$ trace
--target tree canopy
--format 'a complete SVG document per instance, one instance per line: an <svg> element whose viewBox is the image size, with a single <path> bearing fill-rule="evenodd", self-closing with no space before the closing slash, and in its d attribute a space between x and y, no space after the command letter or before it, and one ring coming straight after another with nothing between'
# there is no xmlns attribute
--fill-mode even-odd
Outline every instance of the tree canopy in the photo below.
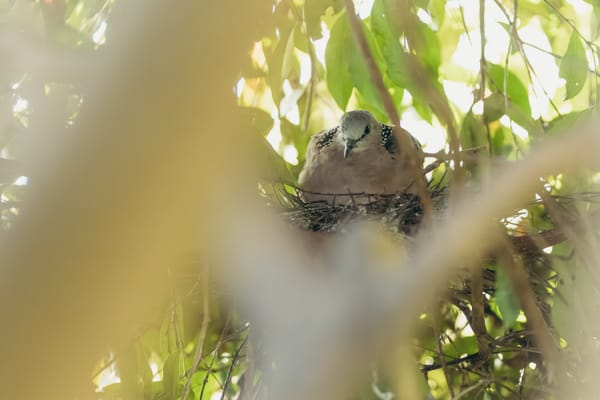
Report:
<svg viewBox="0 0 600 400"><path fill-rule="evenodd" d="M597 393L598 341L598 220L597 109L599 67L600 3L590 0L265 0L254 5L166 4L107 0L0 0L0 83L0 208L5 269L3 313L14 328L3 344L12 356L25 351L21 367L36 355L43 359L28 377L13 380L12 384L51 382L74 398L129 399L339 398L358 399L425 398L479 399L592 397ZM424 208L429 222L416 234L390 233L379 226L342 226L334 234L301 229L290 222L307 207L296 187L310 136L337 124L342 112L365 108L383 122L401 125L423 144L433 205ZM58 372L42 376L47 365L63 365L78 373L73 384ZM2 367L0 375L13 376L12 368Z"/></svg>

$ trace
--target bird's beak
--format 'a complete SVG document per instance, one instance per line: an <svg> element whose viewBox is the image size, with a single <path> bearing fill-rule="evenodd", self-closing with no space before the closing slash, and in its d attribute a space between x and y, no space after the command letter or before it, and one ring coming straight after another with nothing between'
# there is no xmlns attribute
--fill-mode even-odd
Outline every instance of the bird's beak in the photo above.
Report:
<svg viewBox="0 0 600 400"><path fill-rule="evenodd" d="M355 142L351 140L345 140L344 145L344 158L346 159L349 155L351 151L355 145Z"/></svg>

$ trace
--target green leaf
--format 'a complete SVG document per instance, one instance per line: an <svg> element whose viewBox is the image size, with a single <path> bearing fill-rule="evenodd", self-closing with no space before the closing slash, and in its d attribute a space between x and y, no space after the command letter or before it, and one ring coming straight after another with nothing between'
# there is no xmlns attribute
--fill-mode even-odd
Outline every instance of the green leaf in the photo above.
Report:
<svg viewBox="0 0 600 400"><path fill-rule="evenodd" d="M581 331L578 326L574 326L573 309L573 304L580 295L581 283L582 276L580 275L581 269L577 264L573 265L562 258L556 257L553 262L552 267L559 273L560 279L558 282L557 289L561 295L554 301L552 309L552 319L553 323L561 337L565 338L570 343L575 343L581 340ZM554 247L553 251L553 255L563 256L568 257L572 249L569 244L564 243Z"/></svg>
<svg viewBox="0 0 600 400"><path fill-rule="evenodd" d="M349 52L352 55L349 61L350 74L355 86L369 105L368 109L375 109L385 116L385 108L378 90L374 83L367 63L358 44L351 33L348 44ZM375 62L380 71L382 71L383 60L378 48L374 37L371 31L363 24L362 25L372 56Z"/></svg>
<svg viewBox="0 0 600 400"><path fill-rule="evenodd" d="M319 39L322 37L321 22L321 17L324 13L328 6L328 2L321 0L306 0L304 8L304 13L307 30L309 36L313 39Z"/></svg>
<svg viewBox="0 0 600 400"><path fill-rule="evenodd" d="M430 124L432 123L433 119L433 113L429 105L421 99L419 93L413 94L412 104L414 108L418 115Z"/></svg>
<svg viewBox="0 0 600 400"><path fill-rule="evenodd" d="M274 103L279 107L283 94L282 88L283 82L288 76L291 70L294 53L293 55L294 43L294 36L295 26L286 31L282 30L279 40L268 62L268 67L269 71L268 75L268 79Z"/></svg>
<svg viewBox="0 0 600 400"><path fill-rule="evenodd" d="M405 55L405 51L401 45L398 37L394 35L392 28L387 19L385 12L385 8L382 0L375 0L371 13L370 23L373 34L377 44L381 51L386 68L386 72L392 82L402 88L407 88L409 84L408 77L410 76L404 61Z"/></svg>
<svg viewBox="0 0 600 400"><path fill-rule="evenodd" d="M428 25L419 21L416 25L418 29L419 47L416 52L418 58L427 68L430 75L429 79L437 79L439 67L441 63L441 47L437 32L433 31Z"/></svg>
<svg viewBox="0 0 600 400"><path fill-rule="evenodd" d="M510 129L501 125L496 125L492 127L491 135L493 152L494 155L501 155L508 159L514 158L516 149L516 143L524 147L524 143L520 138L516 137L511 133Z"/></svg>
<svg viewBox="0 0 600 400"><path fill-rule="evenodd" d="M477 340L476 336L468 336L464 337L459 337L455 339L451 345L444 349L444 354L450 357L457 358L464 354L469 354L473 353L477 351Z"/></svg>
<svg viewBox="0 0 600 400"><path fill-rule="evenodd" d="M327 71L326 77L328 89L339 107L343 110L345 110L352 92L353 84L348 61L351 56L349 47L347 44L350 34L345 12L339 15L331 30L330 38L327 44L325 56Z"/></svg>
<svg viewBox="0 0 600 400"><path fill-rule="evenodd" d="M250 128L253 133L264 136L266 136L269 132L273 126L274 122L272 117L268 113L261 109L253 107L240 107L238 110L240 120L243 122L244 126Z"/></svg>
<svg viewBox="0 0 600 400"><path fill-rule="evenodd" d="M512 121L516 122L518 124L528 131L530 137L538 137L544 134L544 129L540 120L534 120L531 116L531 114L525 114L522 109L515 105L511 102L509 102L508 107L508 114Z"/></svg>
<svg viewBox="0 0 600 400"><path fill-rule="evenodd" d="M399 105L401 104L404 96L404 90L402 87L398 87L391 82L390 82L389 78L385 77L384 76L384 81L387 88L391 95L394 102L394 104Z"/></svg>
<svg viewBox="0 0 600 400"><path fill-rule="evenodd" d="M429 13L434 21L435 21L438 27L441 27L443 23L445 18L446 4L446 0L430 0L428 7Z"/></svg>
<svg viewBox="0 0 600 400"><path fill-rule="evenodd" d="M498 308L503 320L504 327L508 329L514 326L520 312L520 305L512 284L504 268L498 267L496 270L496 280L495 287L496 301Z"/></svg>
<svg viewBox="0 0 600 400"><path fill-rule="evenodd" d="M544 130L540 121L532 118L530 114L523 112L522 107L516 105L511 101L503 96L500 92L496 92L487 97L484 101L484 111L483 115L485 123L490 123L499 119L504 115L508 115L510 119L525 129L529 133L531 137L536 137L544 134Z"/></svg>
<svg viewBox="0 0 600 400"><path fill-rule="evenodd" d="M499 91L507 96L509 100L521 109L524 114L531 115L531 108L528 97L528 91L526 87L514 73L505 69L504 67L494 64L490 64L488 67L488 71L491 80L491 84Z"/></svg>
<svg viewBox="0 0 600 400"><path fill-rule="evenodd" d="M294 183L295 179L289 170L287 162L283 159L281 155L277 153L265 138L259 135L251 137L250 148L255 156L257 170L260 179L270 182L290 182ZM282 121L286 121L284 118Z"/></svg>
<svg viewBox="0 0 600 400"><path fill-rule="evenodd" d="M314 39L319 39L322 37L321 24L321 16L325 14L326 10L331 7L332 7L335 13L343 8L343 0L306 0L304 7L304 12L307 29L309 36Z"/></svg>
<svg viewBox="0 0 600 400"><path fill-rule="evenodd" d="M463 120L460 132L460 143L463 148L469 148L478 147L483 145L487 145L487 137L484 125L480 118L476 116L470 110Z"/></svg>
<svg viewBox="0 0 600 400"><path fill-rule="evenodd" d="M566 93L565 100L572 98L578 94L582 89L587 78L588 70L587 61L584 48L580 38L574 31L571 35L566 52L560 64L559 71L559 76L566 80Z"/></svg>
<svg viewBox="0 0 600 400"><path fill-rule="evenodd" d="M369 101L360 91L356 91L355 94L356 101L356 105L358 109L365 109L370 110L377 120L382 121L387 121L389 117L388 116L384 109L374 108L372 102Z"/></svg>
<svg viewBox="0 0 600 400"><path fill-rule="evenodd" d="M312 46L312 44L309 39L309 38L306 33L303 29L298 28L296 29L295 30L295 40L294 38L295 46L296 48L301 51L308 54L312 51L311 50L309 46Z"/></svg>
<svg viewBox="0 0 600 400"><path fill-rule="evenodd" d="M505 100L504 96L500 92L496 92L485 98L484 103L484 111L483 115L485 123L489 123L497 120L501 118L505 113Z"/></svg>
<svg viewBox="0 0 600 400"><path fill-rule="evenodd" d="M281 83L288 78L292 69L293 63L295 58L294 54L295 44L295 35L296 27L293 27L289 35L285 44L284 53L283 52Z"/></svg>
<svg viewBox="0 0 600 400"><path fill-rule="evenodd" d="M163 389L168 398L175 399L177 392L179 380L179 358L180 358L178 353L171 353L168 357L163 366Z"/></svg>
<svg viewBox="0 0 600 400"><path fill-rule="evenodd" d="M592 35L591 39L593 40L598 38L598 37L600 33L600 2L595 1L593 5L593 9L594 17L591 22L592 28L591 26Z"/></svg>
<svg viewBox="0 0 600 400"><path fill-rule="evenodd" d="M384 107L377 89L373 82L367 63L358 44L355 39L345 12L339 16L332 29L330 39L326 50L327 80L329 89L339 107L345 110L353 88L356 87L368 105L368 109L374 109L384 114ZM375 38L370 30L363 24L361 25L375 62L380 69L383 65L383 59L377 46Z"/></svg>
<svg viewBox="0 0 600 400"><path fill-rule="evenodd" d="M576 124L586 120L593 116L595 112L594 108L590 108L585 110L580 111L576 111L568 114L565 114L549 122L546 131L549 134L558 134L566 132Z"/></svg>

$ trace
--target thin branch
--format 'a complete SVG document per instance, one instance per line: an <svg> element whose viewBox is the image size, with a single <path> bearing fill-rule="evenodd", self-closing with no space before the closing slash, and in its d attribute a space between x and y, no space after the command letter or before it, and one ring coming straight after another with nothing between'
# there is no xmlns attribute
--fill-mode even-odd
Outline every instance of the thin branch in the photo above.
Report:
<svg viewBox="0 0 600 400"><path fill-rule="evenodd" d="M574 32L591 48L589 49L593 51L593 49L594 43L586 38L578 29L572 21L564 16L550 1L546 0L544 0L544 3L561 19L568 25L569 25Z"/></svg>
<svg viewBox="0 0 600 400"><path fill-rule="evenodd" d="M596 260L591 259L588 252L583 250L584 244L580 237L581 235L576 232L574 225L569 217L566 217L564 211L554 198L547 193L543 187L538 193L542 199L545 207L552 218L555 222L563 231L566 237L570 242L577 253L582 257L589 272L589 267L597 264ZM585 219L580 219L578 226L579 230L590 229L591 216L598 213L587 214ZM590 273L588 278L593 280L593 282L596 287L600 287L600 281L596 275L598 274Z"/></svg>
<svg viewBox="0 0 600 400"><path fill-rule="evenodd" d="M457 366L462 363L469 363L481 360L482 356L478 353L474 353L463 357L454 359L449 361L445 361L446 366ZM441 362L437 364L425 365L421 365L420 368L422 372L430 372L442 368ZM429 350L432 351L434 350Z"/></svg>
<svg viewBox="0 0 600 400"><path fill-rule="evenodd" d="M428 192L423 171L419 161L420 157L408 133L401 127L399 115L395 106L392 98L386 87L381 73L378 68L368 43L359 18L355 10L353 0L345 0L346 9L352 31L361 51L369 70L373 82L378 91L380 97L387 113L392 122L394 134L399 142L399 146L402 157L407 159L409 165L412 171L413 180L424 209L424 225L430 219L432 206L430 196Z"/></svg>
<svg viewBox="0 0 600 400"><path fill-rule="evenodd" d="M480 41L480 100L484 106L484 104L486 93L486 71L487 65L485 53L486 42L485 25L485 0L480 0L479 3ZM488 144L488 153L490 157L493 156L493 146L490 129L485 117L483 118Z"/></svg>
<svg viewBox="0 0 600 400"><path fill-rule="evenodd" d="M531 253L537 250L552 246L568 240L576 245L577 239L584 230L589 226L590 221L595 221L600 215L600 211L597 211L585 214L573 219L567 219L561 216L559 211L559 205L555 199L547 194L542 189L538 192L550 214L555 221L555 227L551 229L537 233L530 234L522 236L508 236L512 247L520 254Z"/></svg>
<svg viewBox="0 0 600 400"><path fill-rule="evenodd" d="M430 75L419 59L413 52L418 54L422 51L427 51L428 44L417 34L420 30L418 24L420 24L416 13L412 12L413 4L408 0L398 0L394 2L385 2L387 19L392 15L398 20L398 24L402 26L402 30L411 52L406 54L404 58L412 85L421 97L425 99L442 124L446 127L450 152L454 162L451 178L453 183L450 188L453 200L452 204L458 203L463 194L466 175L461 163L456 157L460 150L460 143L459 136L455 128L454 115L444 92L440 90L429 80L424 78ZM391 4L395 5L392 10ZM392 28L396 25L391 23Z"/></svg>
<svg viewBox="0 0 600 400"><path fill-rule="evenodd" d="M200 362L202 358L202 354L205 341L207 335L208 325L210 321L209 302L209 287L208 283L209 273L209 269L206 267L203 279L203 317L199 336L193 362L188 374L183 393L182 399L186 400L191 388L192 378L196 371L198 370Z"/></svg>
<svg viewBox="0 0 600 400"><path fill-rule="evenodd" d="M439 317L437 311L436 313L432 306L432 324L435 338L436 342L436 350L446 381L448 389L451 399L454 399L455 396L450 373L447 367L446 362L445 355L443 351L442 341L441 336L438 319Z"/></svg>
<svg viewBox="0 0 600 400"><path fill-rule="evenodd" d="M511 30L510 34L514 37L517 48L527 67L527 73L530 82L533 82L533 76L538 80L539 85L550 104L558 116L562 115L549 94L543 85L543 81L540 79L528 58L523 47L523 41L520 37L516 28L516 14L512 19L502 4L499 0L494 0L494 1L505 17L507 21L511 26ZM515 14L517 10L515 6Z"/></svg>
<svg viewBox="0 0 600 400"><path fill-rule="evenodd" d="M224 339L225 331L228 329L229 323L228 319L224 325L218 340L207 368L206 374L204 378L199 396L199 400L202 400L205 388L208 382L209 377L216 358L219 352L220 347Z"/></svg>
<svg viewBox="0 0 600 400"><path fill-rule="evenodd" d="M313 43L311 39L310 35L308 31L308 27L305 16L305 11L303 8L302 17L302 22L306 35L307 43L309 52L308 52L310 60L311 74L310 80L307 89L307 102L303 119L301 126L301 131L306 131L308 128L308 124L310 120L310 117L314 100L314 95L315 91L318 81L316 60L316 56Z"/></svg>
<svg viewBox="0 0 600 400"><path fill-rule="evenodd" d="M483 387L487 386L491 382L486 379L482 379L475 384L464 389L460 392L459 392L455 398L455 400L462 398L471 392L471 391L479 389L483 386Z"/></svg>
<svg viewBox="0 0 600 400"><path fill-rule="evenodd" d="M239 360L240 354L242 350L246 344L248 340L248 336L246 336L236 351L232 359L231 364L228 370L227 375L225 379L220 400L224 400L226 395L226 391L229 383L230 382L232 373L235 366Z"/></svg>
<svg viewBox="0 0 600 400"><path fill-rule="evenodd" d="M471 269L471 302L472 310L470 322L472 329L476 336L479 352L483 360L487 360L491 350L491 341L488 335L485 324L485 320L484 305L485 303L483 281L483 270L481 266Z"/></svg>
<svg viewBox="0 0 600 400"><path fill-rule="evenodd" d="M91 378L92 382L94 380L102 373L108 368L113 365L114 365L117 360L117 356L113 354L109 360L103 364L92 374Z"/></svg>
<svg viewBox="0 0 600 400"><path fill-rule="evenodd" d="M514 249L510 246L510 242L506 241L506 251L499 252L498 259L500 262L500 267L504 268L517 296L533 332L537 346L541 350L548 369L549 377L554 374L554 367L559 359L559 355L556 348L550 329L546 323L542 311L539 306L535 295L529 283L529 278L525 268L519 260L512 255Z"/></svg>
<svg viewBox="0 0 600 400"><path fill-rule="evenodd" d="M549 55L560 61L565 57L563 56L555 53L542 48L532 43L527 42L523 40L521 44L525 46L530 47L543 53L547 55ZM596 78L600 77L600 72L597 71L588 67L588 73L590 73L596 76Z"/></svg>
<svg viewBox="0 0 600 400"><path fill-rule="evenodd" d="M254 330L249 329L247 334L248 336L248 348L247 348L245 364L246 364L246 369L244 373L244 379L240 386L239 400L242 400L248 398L252 399L255 398L260 390L260 386L254 384L254 379L256 371L256 357L254 349L256 344L251 340L250 336ZM247 395L247 393L253 393L253 395Z"/></svg>
<svg viewBox="0 0 600 400"><path fill-rule="evenodd" d="M169 330L172 326L174 330L174 335L177 351L182 357L184 351L183 348L183 340L177 315L177 308L176 301L175 288L173 284L171 286L171 306L169 311L170 319L169 324L170 322ZM169 277L172 277L172 269L168 269ZM169 354L172 350L170 348L170 341L169 339L168 344L169 350L168 348Z"/></svg>
<svg viewBox="0 0 600 400"><path fill-rule="evenodd" d="M558 244L567 240L567 238L562 228L555 228L535 234L531 234L523 236L510 236L509 239L513 248L520 254L529 253L533 251Z"/></svg>
<svg viewBox="0 0 600 400"><path fill-rule="evenodd" d="M507 53L505 59L502 95L503 95L504 105L504 110L505 114L509 115L508 81L509 83L509 62L513 41L509 39ZM509 120L510 131L513 141L518 153L522 156L525 154L514 131L513 121L511 117ZM514 17L509 23L511 32L510 35L516 35L517 28L516 23L518 12L518 4L516 0L513 3L513 13ZM522 48L522 44L518 44L517 49ZM509 18L506 13L505 16Z"/></svg>

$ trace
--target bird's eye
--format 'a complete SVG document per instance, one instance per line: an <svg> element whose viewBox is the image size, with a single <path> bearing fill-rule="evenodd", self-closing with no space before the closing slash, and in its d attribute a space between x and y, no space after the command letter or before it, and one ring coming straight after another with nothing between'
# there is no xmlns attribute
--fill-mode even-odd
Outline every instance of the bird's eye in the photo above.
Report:
<svg viewBox="0 0 600 400"><path fill-rule="evenodd" d="M368 125L367 125L364 130L364 134L368 134L370 131L370 129Z"/></svg>

